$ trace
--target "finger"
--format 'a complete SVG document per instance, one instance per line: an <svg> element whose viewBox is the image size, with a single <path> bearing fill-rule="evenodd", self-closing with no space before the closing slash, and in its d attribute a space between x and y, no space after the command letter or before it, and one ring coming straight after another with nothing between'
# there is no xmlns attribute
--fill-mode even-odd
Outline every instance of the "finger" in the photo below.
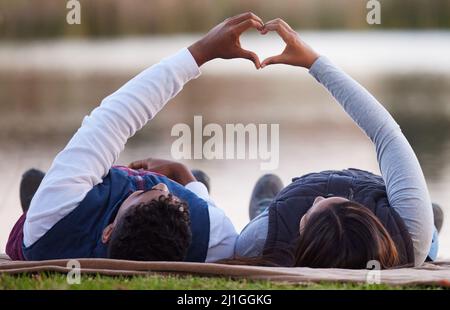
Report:
<svg viewBox="0 0 450 310"><path fill-rule="evenodd" d="M230 18L229 23L230 24L238 24L245 20L252 19L262 24L264 24L264 23L260 17L251 12L246 12Z"/></svg>
<svg viewBox="0 0 450 310"><path fill-rule="evenodd" d="M279 24L283 25L286 29L293 31L293 30L288 23L284 21L284 20L280 18L276 18L276 19L271 20L265 23L265 25L274 24Z"/></svg>
<svg viewBox="0 0 450 310"><path fill-rule="evenodd" d="M252 19L248 19L250 20L246 20L234 26L234 29L240 34L241 34L250 28L254 28L260 30L264 29L263 28L263 24Z"/></svg>
<svg viewBox="0 0 450 310"><path fill-rule="evenodd" d="M128 167L132 169L139 169L144 167L145 166L146 166L144 161L140 160L139 161L135 161L129 164Z"/></svg>
<svg viewBox="0 0 450 310"><path fill-rule="evenodd" d="M283 55L279 54L281 55L278 55L266 58L261 64L261 68L263 68L269 65L276 64L284 63L283 62Z"/></svg>
<svg viewBox="0 0 450 310"><path fill-rule="evenodd" d="M238 56L241 58L247 59L252 61L257 69L259 69L261 68L261 64L258 56L253 52L247 50L241 49L241 50Z"/></svg>
<svg viewBox="0 0 450 310"><path fill-rule="evenodd" d="M289 25L287 23L280 19L274 19L276 20L272 20L264 24L263 30L266 31L272 30L276 30L277 27L279 27L287 32L291 32L293 31Z"/></svg>
<svg viewBox="0 0 450 310"><path fill-rule="evenodd" d="M280 22L276 22L268 24L270 23L265 24L261 32L263 34L265 34L270 31L276 31L285 42L288 43L287 41L291 38L292 34L293 34L291 30L290 30Z"/></svg>
<svg viewBox="0 0 450 310"><path fill-rule="evenodd" d="M272 21L275 23L279 23L284 26L287 30L292 31L293 31L293 30L287 22L280 18L278 18Z"/></svg>
<svg viewBox="0 0 450 310"><path fill-rule="evenodd" d="M128 168L135 169L136 169L136 165L137 167L136 162L133 162L129 164L128 167Z"/></svg>
<svg viewBox="0 0 450 310"><path fill-rule="evenodd" d="M278 19L274 19L269 21L265 23L264 24L263 30L264 34L270 31L267 28L267 26L279 24L280 23L280 19L276 18Z"/></svg>

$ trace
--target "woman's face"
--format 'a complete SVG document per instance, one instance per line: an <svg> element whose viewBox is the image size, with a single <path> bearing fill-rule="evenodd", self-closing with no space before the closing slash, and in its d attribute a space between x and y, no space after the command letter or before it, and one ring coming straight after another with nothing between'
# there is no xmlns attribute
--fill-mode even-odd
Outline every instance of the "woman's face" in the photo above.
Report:
<svg viewBox="0 0 450 310"><path fill-rule="evenodd" d="M300 220L300 233L303 231L306 224L311 215L318 212L321 212L326 209L334 205L347 202L349 201L348 199L341 197L333 197L325 198L321 196L317 196L319 197L316 197L311 207Z"/></svg>

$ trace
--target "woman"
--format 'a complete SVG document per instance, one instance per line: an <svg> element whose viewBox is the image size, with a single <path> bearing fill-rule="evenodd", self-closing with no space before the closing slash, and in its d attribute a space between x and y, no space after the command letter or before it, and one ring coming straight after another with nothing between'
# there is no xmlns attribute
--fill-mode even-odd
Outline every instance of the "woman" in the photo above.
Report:
<svg viewBox="0 0 450 310"><path fill-rule="evenodd" d="M429 255L434 259L437 249L437 236L433 224L432 206L423 173L414 152L395 121L377 100L360 85L324 57L320 56L303 42L287 23L279 18L265 24L261 34L275 30L287 44L282 54L263 60L261 67L276 64L287 64L307 68L312 76L325 86L343 108L370 138L375 146L382 177L360 170L328 171L310 174L296 179L278 194L265 211L250 222L238 238L235 250L236 259L228 262L233 263L288 266L304 266L322 268L366 268L376 260L384 268L410 264L421 265ZM279 182L272 179L272 185ZM432 246L433 233L435 238Z"/></svg>

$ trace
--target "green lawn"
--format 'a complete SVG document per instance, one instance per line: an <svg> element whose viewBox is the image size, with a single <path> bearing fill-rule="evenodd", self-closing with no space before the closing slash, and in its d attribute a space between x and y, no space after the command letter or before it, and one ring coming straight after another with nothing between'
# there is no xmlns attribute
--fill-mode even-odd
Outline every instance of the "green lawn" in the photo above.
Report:
<svg viewBox="0 0 450 310"><path fill-rule="evenodd" d="M61 274L46 273L35 275L22 275L18 276L4 275L0 275L0 290L9 289L19 289L30 290L51 289L116 290L116 289L133 290L160 289L187 290L213 290L217 289L234 290L236 289L243 290L249 289L254 290L278 290L282 289L295 290L328 289L352 289L373 290L384 289L393 290L416 289L441 289L440 287L422 286L390 286L386 285L350 284L331 283L292 285L292 284L263 281L234 280L226 278L216 278L185 276L186 277L172 276L144 276L124 277L90 276L82 276L80 284L69 285L66 280L66 276Z"/></svg>

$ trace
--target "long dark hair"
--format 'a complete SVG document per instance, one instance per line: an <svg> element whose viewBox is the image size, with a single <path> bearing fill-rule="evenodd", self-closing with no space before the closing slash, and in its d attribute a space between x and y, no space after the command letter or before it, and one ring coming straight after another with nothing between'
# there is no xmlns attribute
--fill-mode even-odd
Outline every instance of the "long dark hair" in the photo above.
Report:
<svg viewBox="0 0 450 310"><path fill-rule="evenodd" d="M372 211L356 202L349 201L344 203L336 204L317 213L312 213L300 235L295 252L295 266L301 266L317 268L334 268L365 269L369 261L377 260L383 269L399 265L400 261L399 255L394 242L388 232Z"/></svg>
<svg viewBox="0 0 450 310"><path fill-rule="evenodd" d="M232 259L219 261L219 263L242 265L277 266L276 257L280 255L292 255L293 266L317 268L331 268L364 269L369 268L368 262L376 260L380 263L380 267L384 269L390 268L400 265L400 258L394 242L385 227L369 209L353 201L349 201L333 205L319 212L313 212L301 231L295 249L273 249L265 250L264 256L254 257L236 257Z"/></svg>

